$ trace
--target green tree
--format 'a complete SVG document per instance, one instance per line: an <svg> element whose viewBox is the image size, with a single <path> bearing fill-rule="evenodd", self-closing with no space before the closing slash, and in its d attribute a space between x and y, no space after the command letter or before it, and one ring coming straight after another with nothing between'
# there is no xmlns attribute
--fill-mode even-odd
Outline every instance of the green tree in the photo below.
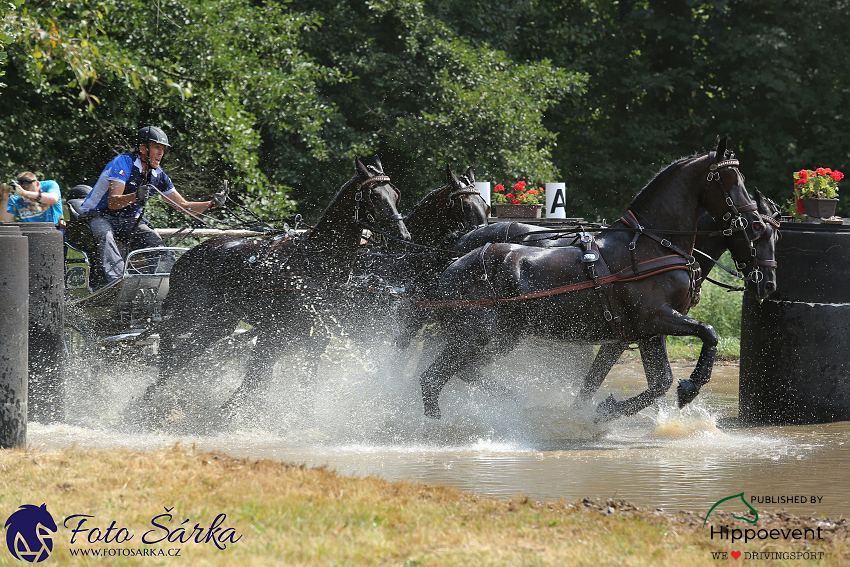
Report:
<svg viewBox="0 0 850 567"><path fill-rule="evenodd" d="M288 199L288 179L261 163L260 147L298 140L312 158L320 161L327 153L320 134L326 116L335 112L316 97L317 84L330 85L345 77L315 64L296 46L298 35L317 26L316 20L296 14L280 4L255 5L245 0L226 0L222 2L163 2L155 5L132 0L119 4L110 1L99 4L91 16L88 3L47 2L34 5L24 2L4 18L4 30L16 30L7 45L7 84L0 104L0 127L6 134L0 160L0 170L6 176L24 168L58 179L65 186L83 182L93 183L108 159L132 147L133 134L141 124L160 124L169 135L172 147L164 164L183 194L192 199L206 199L226 178L237 182L237 196L259 211L280 219L294 203ZM71 49L59 50L59 45L80 46L87 58L80 59ZM58 34L44 38L44 29L58 30ZM90 27L87 18L96 17L99 26ZM167 212L153 208L154 217Z"/></svg>
<svg viewBox="0 0 850 567"><path fill-rule="evenodd" d="M570 205L577 216L613 218L620 215L632 197L658 168L682 156L709 148L716 135L730 134L749 185L783 203L791 192L790 174L797 168L823 166L847 170L850 145L841 134L848 126L845 109L850 101L847 73L850 43L843 31L850 22L850 8L846 2L814 0L723 0L678 2L671 0L542 0L479 2L435 0L427 5L453 30L475 44L490 42L518 62L550 60L554 66L589 75L586 94L580 98L568 95L546 112L545 127L559 137L552 160L573 192Z"/></svg>
<svg viewBox="0 0 850 567"><path fill-rule="evenodd" d="M407 206L441 182L446 164L457 168L474 165L478 179L543 181L558 175L550 157L556 138L542 126L545 112L555 101L582 92L584 77L558 69L545 60L520 64L486 44L471 45L426 10L427 2L416 0L294 0L291 7L322 18L322 27L317 33L303 34L301 46L319 63L354 78L351 82L322 88L322 94L340 111L329 125L328 135L342 152L337 163L348 172L350 153L380 154L386 170L401 189ZM305 186L296 193L301 197L313 188ZM339 177L339 170L326 170Z"/></svg>

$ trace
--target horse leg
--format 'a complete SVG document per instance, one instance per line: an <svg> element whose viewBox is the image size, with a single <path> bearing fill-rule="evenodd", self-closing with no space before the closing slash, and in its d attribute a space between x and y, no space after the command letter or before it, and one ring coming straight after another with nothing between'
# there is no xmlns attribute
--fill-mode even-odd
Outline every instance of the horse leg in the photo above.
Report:
<svg viewBox="0 0 850 567"><path fill-rule="evenodd" d="M441 418L441 412L439 406L439 396L443 388L450 378L481 356L478 345L463 344L450 340L436 359L426 370L420 378L422 396L426 417L437 420Z"/></svg>
<svg viewBox="0 0 850 567"><path fill-rule="evenodd" d="M655 400L666 393L673 381L672 371L670 367L666 349L666 336L660 335L639 341L639 344L648 385L647 390L629 399L619 402L611 394L597 407L598 421L605 421L625 415L632 415L651 405Z"/></svg>
<svg viewBox="0 0 850 567"><path fill-rule="evenodd" d="M423 309L414 308L415 310L407 317L405 317L399 331L399 335L395 339L395 346L398 348L405 348L409 345L411 341L428 321L430 317L429 313Z"/></svg>
<svg viewBox="0 0 850 567"><path fill-rule="evenodd" d="M274 364L277 359L276 348L280 343L280 333L265 330L260 332L247 364L246 374L241 384L221 407L222 411L226 414L232 415L238 406L243 405L251 395L257 391L261 384L270 380Z"/></svg>
<svg viewBox="0 0 850 567"><path fill-rule="evenodd" d="M324 327L318 327L311 330L313 331L306 340L305 353L305 360L302 366L303 371L301 379L302 385L309 390L315 389L319 366L321 361L321 356L326 350L331 340L331 337Z"/></svg>
<svg viewBox="0 0 850 567"><path fill-rule="evenodd" d="M584 404L590 401L593 395L600 387L602 383L609 373L611 369L625 350L627 345L624 343L606 343L601 345L587 374L583 382L576 399L573 405Z"/></svg>
<svg viewBox="0 0 850 567"><path fill-rule="evenodd" d="M496 334L485 350L470 363L458 372L458 378L471 385L478 387L499 398L506 398L517 402L517 397L502 381L492 377L485 377L482 370L498 356L507 354L516 348L518 343L511 333L504 332Z"/></svg>
<svg viewBox="0 0 850 567"><path fill-rule="evenodd" d="M701 339L703 344L698 362L689 380L681 380L677 389L678 405L682 407L694 399L702 386L709 381L716 355L718 339L717 334L711 326L670 309L667 316L653 322L659 334L644 341L644 348L649 356L644 356L645 369L647 369L648 389L639 395L621 402L616 402L611 395L597 410L604 420L623 415L632 415L647 407L658 397L664 393L672 380L672 373L670 369L666 349L665 335L682 336L695 336Z"/></svg>
<svg viewBox="0 0 850 567"><path fill-rule="evenodd" d="M178 343L177 336L185 333L186 323L185 318L176 315L160 329L160 344L158 360L158 372L157 379L148 386L142 399L148 403L152 399L156 391L163 387L180 369L199 356L213 343L229 335L235 328L238 320L224 311L212 317L194 321L193 326L196 330L190 331L188 339ZM182 327L176 329L177 324Z"/></svg>
<svg viewBox="0 0 850 567"><path fill-rule="evenodd" d="M702 386L709 382L717 352L717 344L718 340L716 334L711 326L703 324L706 328L703 333L707 338L703 340L703 345L695 368L688 380L680 380L677 389L678 406L681 408L691 402L698 394Z"/></svg>

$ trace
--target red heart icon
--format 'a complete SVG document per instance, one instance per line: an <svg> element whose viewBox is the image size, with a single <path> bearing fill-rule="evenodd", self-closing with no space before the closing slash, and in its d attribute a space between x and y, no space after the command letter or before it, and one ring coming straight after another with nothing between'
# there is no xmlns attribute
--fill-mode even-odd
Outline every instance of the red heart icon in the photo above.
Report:
<svg viewBox="0 0 850 567"><path fill-rule="evenodd" d="M741 555L741 552L739 551L732 551L731 554L732 557L737 560Z"/></svg>

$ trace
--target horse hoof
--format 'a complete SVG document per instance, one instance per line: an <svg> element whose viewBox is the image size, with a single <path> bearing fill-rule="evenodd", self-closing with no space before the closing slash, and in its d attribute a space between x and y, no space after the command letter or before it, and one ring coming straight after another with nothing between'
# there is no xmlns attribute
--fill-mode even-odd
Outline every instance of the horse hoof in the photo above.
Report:
<svg viewBox="0 0 850 567"><path fill-rule="evenodd" d="M441 412L438 406L426 406L424 414L427 418L434 420L441 420Z"/></svg>
<svg viewBox="0 0 850 567"><path fill-rule="evenodd" d="M689 380L680 380L677 388L678 406L680 409L695 399L699 392L699 387Z"/></svg>
<svg viewBox="0 0 850 567"><path fill-rule="evenodd" d="M621 416L619 409L619 403L610 393L607 398L597 406L595 422L601 422L613 420Z"/></svg>

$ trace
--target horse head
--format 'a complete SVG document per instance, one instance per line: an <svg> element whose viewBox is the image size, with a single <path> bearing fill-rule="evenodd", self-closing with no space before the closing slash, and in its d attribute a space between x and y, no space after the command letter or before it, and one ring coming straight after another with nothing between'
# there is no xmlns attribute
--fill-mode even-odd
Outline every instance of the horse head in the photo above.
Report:
<svg viewBox="0 0 850 567"><path fill-rule="evenodd" d="M475 185L474 167L470 166L462 176L457 177L447 165L446 174L446 182L449 187L447 207L448 206L453 221L460 227L461 231L465 233L488 224L489 217L491 208L484 199Z"/></svg>
<svg viewBox="0 0 850 567"><path fill-rule="evenodd" d="M759 238L766 229L765 223L759 213L757 205L746 189L745 180L739 169L739 162L732 151L727 148L727 136L717 138L715 149L706 155L704 164L707 168L705 187L702 196L703 206L726 228L741 228L751 242Z"/></svg>
<svg viewBox="0 0 850 567"><path fill-rule="evenodd" d="M752 244L751 256L745 267L750 270L747 287L760 302L777 289L775 251L776 243L782 238L779 230L781 215L781 210L778 204L756 190L755 195L758 208L758 212L764 223L764 229Z"/></svg>
<svg viewBox="0 0 850 567"><path fill-rule="evenodd" d="M411 237L398 210L400 195L399 191L391 184L390 179L384 172L380 159L376 157L373 165L365 166L358 157L354 160L357 173L353 186L355 207L355 220L361 224L370 223L364 228L377 228L384 232L403 240L409 241Z"/></svg>
<svg viewBox="0 0 850 567"><path fill-rule="evenodd" d="M447 165L445 184L429 193L412 209L405 219L405 223L412 235L413 240L420 245L450 246L465 233L481 226L487 225L490 209L474 184L474 171L470 166L464 175L457 177Z"/></svg>

